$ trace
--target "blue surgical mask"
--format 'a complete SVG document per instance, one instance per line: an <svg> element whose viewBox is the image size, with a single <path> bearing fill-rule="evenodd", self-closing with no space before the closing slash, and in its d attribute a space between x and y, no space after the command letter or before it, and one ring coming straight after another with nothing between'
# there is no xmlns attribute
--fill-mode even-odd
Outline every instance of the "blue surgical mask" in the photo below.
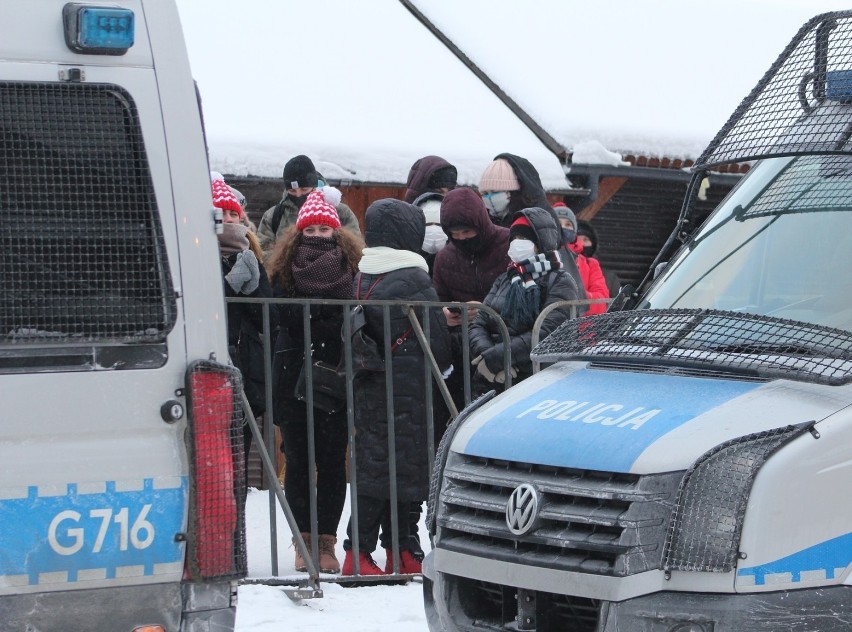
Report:
<svg viewBox="0 0 852 632"><path fill-rule="evenodd" d="M508 192L493 192L491 193L486 193L482 195L483 201L492 218L501 219L505 214L510 200Z"/></svg>

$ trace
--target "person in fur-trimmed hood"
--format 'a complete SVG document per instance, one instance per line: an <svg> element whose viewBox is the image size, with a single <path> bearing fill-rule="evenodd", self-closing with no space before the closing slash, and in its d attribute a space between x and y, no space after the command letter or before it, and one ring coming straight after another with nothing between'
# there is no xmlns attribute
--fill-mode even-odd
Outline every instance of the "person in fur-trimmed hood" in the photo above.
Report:
<svg viewBox="0 0 852 632"><path fill-rule="evenodd" d="M327 199L322 191L310 192L299 211L297 220L278 242L267 266L275 298L351 299L353 281L364 245L359 236L342 227L333 200ZM306 360L304 350L303 304L278 304L279 334L275 342L273 369L275 424L281 427L283 449L287 462L285 493L302 536L310 550L311 523L309 481L313 477L308 458L308 410L306 402L296 396L296 385ZM346 479L345 456L348 439L347 411L345 405L338 409L323 408L315 399L313 410L317 497L317 527L320 571L339 572L340 567L335 555L336 536L345 501ZM312 362L322 361L335 367L339 364L342 346L341 333L344 310L338 305L313 304L310 308ZM306 571L306 564L297 550L295 561L296 570Z"/></svg>
<svg viewBox="0 0 852 632"><path fill-rule="evenodd" d="M393 418L400 552L400 573L420 572L419 546L414 534L409 533L408 516L412 503L422 504L428 495L430 466L427 449L426 385L424 375L426 358L407 316L399 306L389 309L392 368L356 378L354 403L356 432L355 446L358 499L358 533L360 574L382 575L392 570L393 556L388 549L388 564L383 572L375 563L371 556L377 545L379 528L383 530L382 547L391 548L388 401L386 397L386 376L391 376L393 388ZM422 211L411 204L395 199L381 199L368 206L365 217L365 238L366 244L355 281L355 298L370 300L437 301L425 259L419 254L425 233L425 219ZM440 371L449 372L449 341L444 316L438 307L428 309L430 348ZM365 304L366 330L384 352L384 307ZM354 574L353 536L351 520L343 547L347 551L342 572L345 576ZM417 309L417 316L422 321L423 309Z"/></svg>
<svg viewBox="0 0 852 632"><path fill-rule="evenodd" d="M512 365L504 367L504 342L495 319L484 310L480 310L470 328L471 354L478 373L474 380L478 394L496 388L500 389L505 381L507 372L511 372L514 383L532 375L532 364L530 358L532 328L538 316L546 306L559 301L576 300L580 297L575 280L563 270L559 253L561 232L548 211L536 207L520 210L510 228L509 256L512 261L507 271L498 277L483 302L500 314L509 331ZM557 308L548 315L541 328L540 339L545 337L570 315L569 308Z"/></svg>

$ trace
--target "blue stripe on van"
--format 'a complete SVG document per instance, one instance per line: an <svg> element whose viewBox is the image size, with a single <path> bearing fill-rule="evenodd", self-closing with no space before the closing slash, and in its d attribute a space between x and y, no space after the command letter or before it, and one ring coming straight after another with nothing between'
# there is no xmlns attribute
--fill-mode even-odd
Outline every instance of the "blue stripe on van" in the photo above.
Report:
<svg viewBox="0 0 852 632"><path fill-rule="evenodd" d="M852 561L852 533L848 533L763 565L739 569L737 576L754 576L754 585L764 585L766 575L790 574L789 583L797 583L802 581L801 573L806 572L813 572L824 573L824 579L829 580L835 578L836 569L845 569Z"/></svg>
<svg viewBox="0 0 852 632"><path fill-rule="evenodd" d="M464 454L538 464L628 473L639 455L660 437L701 414L759 387L761 383L591 369L582 369L563 378L522 399L486 422L474 432L462 450Z"/></svg>
<svg viewBox="0 0 852 632"><path fill-rule="evenodd" d="M117 491L115 482L106 482L106 491L102 493L78 493L76 484L69 484L64 495L39 496L37 486L30 487L27 498L0 499L0 576L27 575L29 585L39 584L39 575L46 573L67 572L67 582L77 582L79 572L90 571L107 579L114 578L120 567L137 567L143 575L154 575L154 565L182 562L184 544L175 541L175 536L183 530L188 491L187 480L183 477L179 488L155 489L152 479L144 479L143 490Z"/></svg>

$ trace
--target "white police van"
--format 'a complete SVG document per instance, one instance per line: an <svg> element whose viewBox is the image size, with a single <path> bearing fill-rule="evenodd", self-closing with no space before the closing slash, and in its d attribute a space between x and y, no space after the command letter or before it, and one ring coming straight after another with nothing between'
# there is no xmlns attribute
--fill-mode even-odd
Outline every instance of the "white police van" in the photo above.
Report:
<svg viewBox="0 0 852 632"><path fill-rule="evenodd" d="M846 496L852 476L852 11L819 15L804 26L699 159L676 234L685 241L651 285L636 292L622 310L565 323L534 350L538 361L556 363L498 397L474 402L450 428L438 454L428 517L435 545L424 564L425 605L431 630L517 630L591 632L708 632L849 630L852 619L852 510ZM750 172L696 231L691 206L707 170L723 163L757 161Z"/></svg>
<svg viewBox="0 0 852 632"><path fill-rule="evenodd" d="M4 632L65 630L160 632L233 630L237 579L245 573L244 486L239 374L228 367L224 309L208 168L200 112L175 4L164 0L127 0L84 2L5 0L0 7L0 324L0 627Z"/></svg>

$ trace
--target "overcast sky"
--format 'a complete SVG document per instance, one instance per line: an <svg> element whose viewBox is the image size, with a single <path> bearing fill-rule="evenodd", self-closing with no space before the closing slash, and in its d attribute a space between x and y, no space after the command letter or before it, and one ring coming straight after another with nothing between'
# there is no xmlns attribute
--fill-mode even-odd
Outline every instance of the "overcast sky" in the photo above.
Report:
<svg viewBox="0 0 852 632"><path fill-rule="evenodd" d="M486 163L496 154L506 150L528 157L550 183L563 181L561 169L553 155L448 51L396 0L301 0L250 0L237 4L229 0L178 0L192 67L202 95L213 167L225 173L279 177L283 162L296 153L309 153L327 176L370 181L404 181L410 162L427 153L440 154L459 166L461 182L475 183ZM613 151L692 157L699 153L804 22L818 12L845 8L837 0L717 0L713 2L606 0L415 0L418 6L564 146L595 139Z"/></svg>

